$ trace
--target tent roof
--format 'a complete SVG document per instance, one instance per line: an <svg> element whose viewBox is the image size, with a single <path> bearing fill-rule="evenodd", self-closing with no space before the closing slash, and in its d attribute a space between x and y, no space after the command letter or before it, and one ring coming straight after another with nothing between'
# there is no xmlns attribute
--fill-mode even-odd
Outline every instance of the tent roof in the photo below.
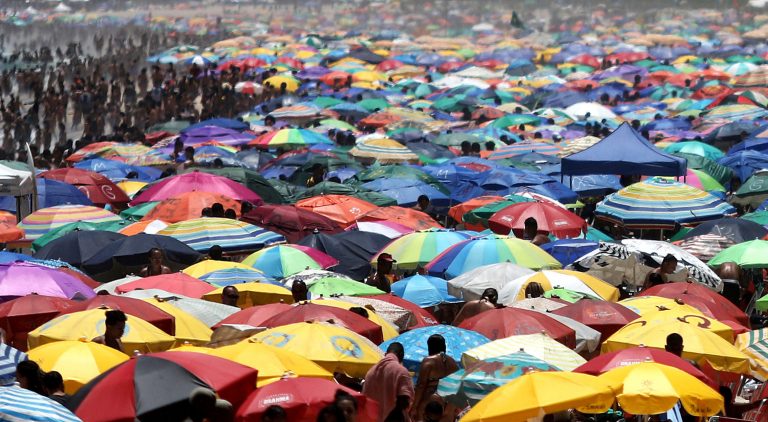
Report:
<svg viewBox="0 0 768 422"><path fill-rule="evenodd" d="M34 177L31 172L16 170L0 164L0 196L18 196L31 195L34 190L33 185L34 181Z"/></svg>
<svg viewBox="0 0 768 422"><path fill-rule="evenodd" d="M607 174L624 175L669 176L685 176L687 167L687 160L664 152L658 149L634 130L629 124L624 123L607 137L582 151L563 158L561 164L562 174L567 175Z"/></svg>

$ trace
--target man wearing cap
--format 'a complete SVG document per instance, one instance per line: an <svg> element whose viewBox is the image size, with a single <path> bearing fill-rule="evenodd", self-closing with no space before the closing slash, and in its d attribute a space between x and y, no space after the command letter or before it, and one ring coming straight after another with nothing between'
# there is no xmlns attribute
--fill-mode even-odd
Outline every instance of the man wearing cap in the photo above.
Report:
<svg viewBox="0 0 768 422"><path fill-rule="evenodd" d="M393 269L393 263L397 261L392 258L391 254L385 253L381 253L378 257L376 271L365 280L366 284L373 286L387 293L391 292L391 284L395 281L395 276L392 271Z"/></svg>

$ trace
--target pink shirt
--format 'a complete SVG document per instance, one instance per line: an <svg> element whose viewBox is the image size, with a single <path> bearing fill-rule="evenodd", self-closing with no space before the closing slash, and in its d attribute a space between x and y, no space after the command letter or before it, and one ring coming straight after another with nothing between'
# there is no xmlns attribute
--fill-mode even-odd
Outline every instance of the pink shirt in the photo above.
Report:
<svg viewBox="0 0 768 422"><path fill-rule="evenodd" d="M379 402L379 422L383 422L395 406L397 396L408 396L412 403L414 396L414 388L411 376L407 369L400 364L396 356L390 353L385 355L385 357L369 370L366 376L362 393L369 398Z"/></svg>

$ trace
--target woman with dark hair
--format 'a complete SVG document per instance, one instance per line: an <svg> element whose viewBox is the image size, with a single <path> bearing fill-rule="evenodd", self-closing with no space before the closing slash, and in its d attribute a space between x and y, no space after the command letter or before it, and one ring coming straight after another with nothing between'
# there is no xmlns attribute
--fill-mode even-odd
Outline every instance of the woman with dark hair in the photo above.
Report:
<svg viewBox="0 0 768 422"><path fill-rule="evenodd" d="M29 360L18 363L16 370L16 378L21 387L47 397L44 387L43 382L44 373L36 362Z"/></svg>

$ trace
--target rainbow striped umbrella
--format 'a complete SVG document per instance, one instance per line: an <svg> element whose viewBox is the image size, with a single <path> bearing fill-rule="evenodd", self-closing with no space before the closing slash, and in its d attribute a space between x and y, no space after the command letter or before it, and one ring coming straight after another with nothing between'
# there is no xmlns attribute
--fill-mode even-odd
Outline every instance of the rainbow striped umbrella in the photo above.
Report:
<svg viewBox="0 0 768 422"><path fill-rule="evenodd" d="M302 247L299 245L276 245L256 252L250 255L242 261L242 264L250 266L260 271L270 277L281 279L290 275L309 269L324 269L338 264L338 261L322 252L312 248Z"/></svg>
<svg viewBox="0 0 768 422"><path fill-rule="evenodd" d="M217 245L227 252L255 250L271 244L286 241L283 236L251 224L233 219L204 217L184 221L172 224L157 233L158 234L172 237L186 244L191 248L200 252L207 252L212 246Z"/></svg>
<svg viewBox="0 0 768 422"><path fill-rule="evenodd" d="M431 229L410 233L398 238L391 242L387 246L374 256L372 262L375 262L380 253L389 253L396 260L398 269L403 270L413 270L420 266L422 267L448 248L453 245L469 238L468 234L451 230L437 229Z"/></svg>
<svg viewBox="0 0 768 422"><path fill-rule="evenodd" d="M655 177L633 184L610 195L597 205L595 213L600 218L634 229L672 229L677 224L692 224L736 214L735 208L713 195L682 183Z"/></svg>
<svg viewBox="0 0 768 422"><path fill-rule="evenodd" d="M305 129L294 129L282 129L265 134L249 142L249 145L263 147L271 147L290 146L295 147L322 144L332 145L333 143L327 136Z"/></svg>
<svg viewBox="0 0 768 422"><path fill-rule="evenodd" d="M506 262L516 264L533 270L546 269L557 269L562 266L557 260L530 242L512 237L495 235L490 235L481 237L473 238L458 243L450 247L425 266L430 275L439 276L444 275L449 278L453 278L481 266Z"/></svg>
<svg viewBox="0 0 768 422"><path fill-rule="evenodd" d="M358 158L369 159L373 159L382 164L389 163L394 163L415 162L419 160L418 156L408 148L396 141L388 138L375 138L359 142L358 144L349 151L349 154Z"/></svg>
<svg viewBox="0 0 768 422"><path fill-rule="evenodd" d="M25 217L18 226L24 230L28 239L36 239L52 230L67 224L75 222L86 222L97 223L122 221L120 217L108 211L98 207L78 205L60 205L52 207L40 209Z"/></svg>

